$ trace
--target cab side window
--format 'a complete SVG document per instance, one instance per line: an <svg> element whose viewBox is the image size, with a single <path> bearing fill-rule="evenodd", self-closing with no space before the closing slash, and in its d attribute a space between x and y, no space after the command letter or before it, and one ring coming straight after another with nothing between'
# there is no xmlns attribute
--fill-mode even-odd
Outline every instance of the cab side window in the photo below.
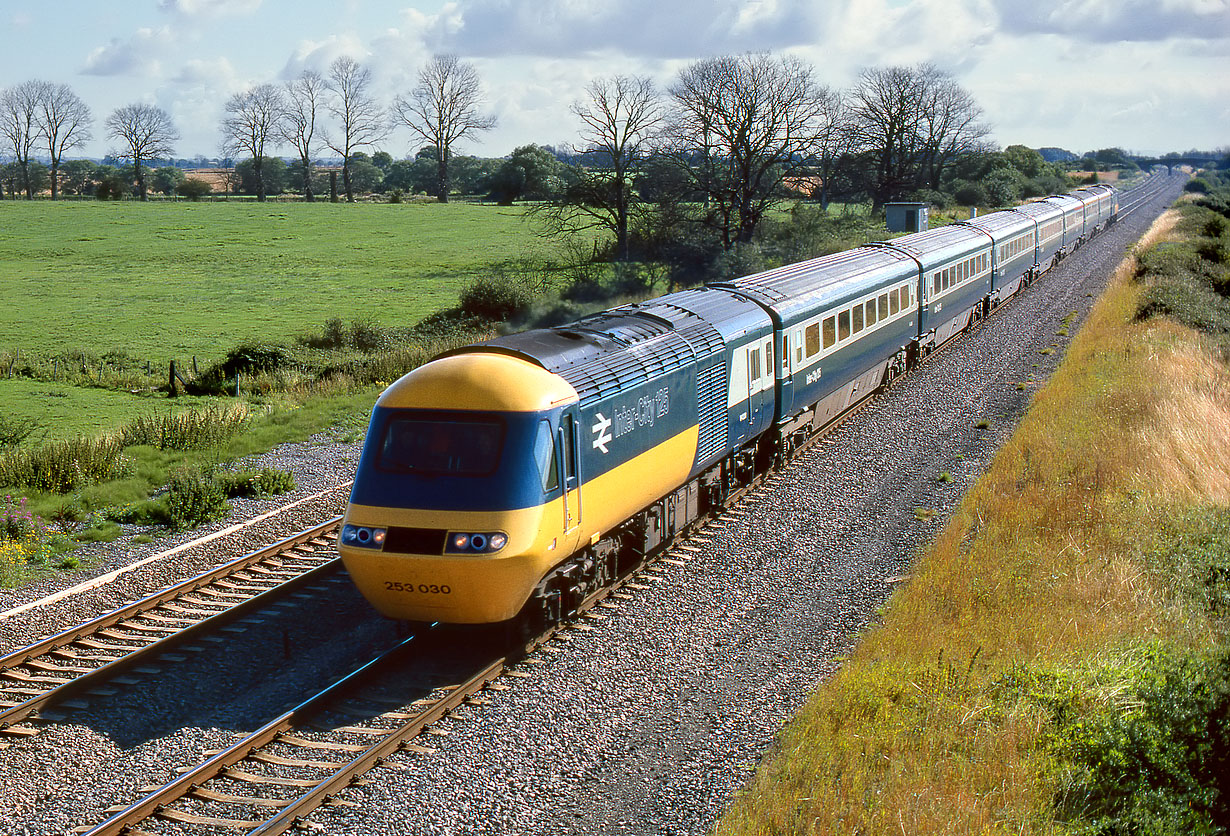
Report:
<svg viewBox="0 0 1230 836"><path fill-rule="evenodd" d="M541 478L544 492L550 492L558 487L558 471L550 423L544 419L539 424L534 446L534 456Z"/></svg>

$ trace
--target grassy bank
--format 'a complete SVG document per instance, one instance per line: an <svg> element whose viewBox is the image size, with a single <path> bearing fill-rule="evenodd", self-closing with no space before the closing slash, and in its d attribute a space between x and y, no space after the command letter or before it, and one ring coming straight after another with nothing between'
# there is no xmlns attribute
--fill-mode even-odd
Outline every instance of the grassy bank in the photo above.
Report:
<svg viewBox="0 0 1230 836"><path fill-rule="evenodd" d="M719 834L838 833L1223 833L1230 789L1224 785L1230 735L1230 657L1223 638L1230 605L1230 376L1215 337L1149 314L1145 298L1168 278L1138 273L1136 260L1125 262L1025 419L886 609L882 624L868 632L837 674L816 691L716 829ZM1189 235L1198 221L1170 212L1150 232L1151 239Z"/></svg>

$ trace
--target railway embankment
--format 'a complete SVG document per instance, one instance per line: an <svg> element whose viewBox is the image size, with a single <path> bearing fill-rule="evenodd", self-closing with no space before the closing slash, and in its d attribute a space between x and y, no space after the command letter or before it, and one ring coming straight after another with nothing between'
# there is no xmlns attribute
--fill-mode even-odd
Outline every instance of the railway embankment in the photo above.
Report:
<svg viewBox="0 0 1230 836"><path fill-rule="evenodd" d="M1127 257L1019 426L886 606L879 624L867 631L838 672L813 694L716 827L717 834L942 832L1225 833L1230 825L1230 645L1226 640L1230 600L1230 311L1227 299L1229 226L1214 209L1182 204L1163 215Z"/></svg>

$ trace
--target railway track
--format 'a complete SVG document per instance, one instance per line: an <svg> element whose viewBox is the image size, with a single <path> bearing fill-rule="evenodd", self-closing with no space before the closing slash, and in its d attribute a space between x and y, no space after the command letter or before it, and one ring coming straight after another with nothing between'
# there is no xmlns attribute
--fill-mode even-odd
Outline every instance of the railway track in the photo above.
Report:
<svg viewBox="0 0 1230 836"><path fill-rule="evenodd" d="M192 640L219 641L210 635L286 596L339 577L341 566L333 545L340 523L340 516L329 521L128 604L102 616L0 657L0 738L35 735L39 729L26 721L49 719L50 708L81 708L83 697L114 695L117 685L134 684L133 675L156 675L160 665L182 661L184 652L200 652Z"/></svg>
<svg viewBox="0 0 1230 836"><path fill-rule="evenodd" d="M301 825L312 811L329 802L366 772L402 752L432 753L435 749L415 741L425 734L444 734L434 726L465 705L486 703L485 690L503 690L499 677L530 675L515 667L522 662L532 663L531 653L568 630L586 630L583 619L604 618L595 608L620 606L612 598L631 598L626 590L644 588L659 561L680 562L699 549L680 538L667 550L643 562L611 586L592 594L577 610L576 620L550 625L530 640L510 646L494 639L492 655L472 667L469 675L448 684L431 686L431 697L414 699L412 694L390 695L387 682L405 670L417 651L426 656L433 648L447 653L456 637L432 625L390 647L323 690L243 738L159 787L146 787L146 795L131 805L112 807L102 823L75 828L74 833L96 836L127 834L150 836L165 828L225 828L255 836L271 836Z"/></svg>

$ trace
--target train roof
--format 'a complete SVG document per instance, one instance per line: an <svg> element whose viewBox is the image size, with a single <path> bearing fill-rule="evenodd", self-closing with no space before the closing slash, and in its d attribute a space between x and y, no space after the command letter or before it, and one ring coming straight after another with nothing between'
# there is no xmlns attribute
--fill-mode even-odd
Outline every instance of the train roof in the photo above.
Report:
<svg viewBox="0 0 1230 836"><path fill-rule="evenodd" d="M1073 210L1084 206L1083 202L1074 196L1073 195L1052 195L1045 198L1041 202L1051 203L1062 208L1065 212Z"/></svg>
<svg viewBox="0 0 1230 836"><path fill-rule="evenodd" d="M963 225L982 230L990 234L997 242L1025 231L1032 230L1035 225L1034 219L1013 211L998 211L964 221L960 221L955 225Z"/></svg>
<svg viewBox="0 0 1230 836"><path fill-rule="evenodd" d="M840 304L848 299L864 295L869 288L878 287L899 278L916 278L917 266L911 258L893 250L877 247L860 247L854 249L711 285L715 288L726 288L752 299L770 309L778 320L788 325L808 316L818 309Z"/></svg>
<svg viewBox="0 0 1230 836"><path fill-rule="evenodd" d="M441 357L483 352L507 354L528 360L563 378L576 389L582 403L590 402L706 357L724 354L727 336L757 327L768 328L768 315L749 302L729 294L693 289L587 316L575 322L556 327L526 331L443 353Z"/></svg>
<svg viewBox="0 0 1230 836"><path fill-rule="evenodd" d="M1040 223L1060 218L1063 213L1063 209L1060 205L1043 200L1024 204L1016 207L1010 211L1020 214L1025 215Z"/></svg>

